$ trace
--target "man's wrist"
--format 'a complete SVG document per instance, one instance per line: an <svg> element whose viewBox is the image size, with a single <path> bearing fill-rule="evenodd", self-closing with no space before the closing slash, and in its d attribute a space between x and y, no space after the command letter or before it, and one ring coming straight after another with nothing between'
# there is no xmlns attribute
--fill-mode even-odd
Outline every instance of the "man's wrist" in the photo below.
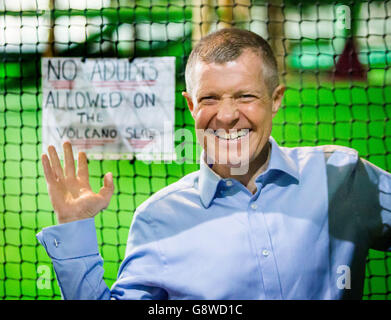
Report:
<svg viewBox="0 0 391 320"><path fill-rule="evenodd" d="M71 217L61 217L58 215L57 214L57 219L58 225L62 225L68 223L80 221L87 219L94 218L93 216L90 216L86 214L87 215L76 217L77 216Z"/></svg>

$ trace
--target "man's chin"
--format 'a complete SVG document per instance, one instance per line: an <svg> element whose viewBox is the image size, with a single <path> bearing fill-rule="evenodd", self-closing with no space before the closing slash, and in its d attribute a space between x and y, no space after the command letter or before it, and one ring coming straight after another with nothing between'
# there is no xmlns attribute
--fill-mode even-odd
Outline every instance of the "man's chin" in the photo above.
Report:
<svg viewBox="0 0 391 320"><path fill-rule="evenodd" d="M237 157L230 157L222 159L217 158L213 161L212 159L213 165L216 168L224 169L224 171L229 171L231 175L243 175L247 173L248 173L249 165L249 161L248 157L239 157L235 156Z"/></svg>

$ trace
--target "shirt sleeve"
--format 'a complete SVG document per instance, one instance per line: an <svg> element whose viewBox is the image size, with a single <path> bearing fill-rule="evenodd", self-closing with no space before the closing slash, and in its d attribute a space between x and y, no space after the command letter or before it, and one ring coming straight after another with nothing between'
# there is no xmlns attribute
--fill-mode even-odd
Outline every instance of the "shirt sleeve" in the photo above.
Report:
<svg viewBox="0 0 391 320"><path fill-rule="evenodd" d="M99 254L94 218L82 220L44 228L37 236L38 241L43 245L52 261L56 276L61 292L63 299L110 299L110 291L103 280L103 260Z"/></svg>
<svg viewBox="0 0 391 320"><path fill-rule="evenodd" d="M166 299L166 292L159 287L160 265L160 256L157 250L156 242L151 238L153 231L148 221L144 219L135 217L132 222L127 245L126 255L118 273L118 278L110 290L103 279L104 272L103 265L103 259L99 253L95 226L93 218L63 224L44 228L37 236L38 241L43 245L52 261L63 299L79 300L138 299Z"/></svg>
<svg viewBox="0 0 391 320"><path fill-rule="evenodd" d="M359 159L355 169L353 182L356 193L355 199L360 206L360 221L367 232L369 240L370 248L385 251L391 251L391 174L384 170L363 159Z"/></svg>
<svg viewBox="0 0 391 320"><path fill-rule="evenodd" d="M357 151L343 147L337 146L326 146L325 151L327 168L329 207L329 229L333 236L339 239L349 240L357 245L377 250L386 251L391 251L391 174L369 162L359 157Z"/></svg>

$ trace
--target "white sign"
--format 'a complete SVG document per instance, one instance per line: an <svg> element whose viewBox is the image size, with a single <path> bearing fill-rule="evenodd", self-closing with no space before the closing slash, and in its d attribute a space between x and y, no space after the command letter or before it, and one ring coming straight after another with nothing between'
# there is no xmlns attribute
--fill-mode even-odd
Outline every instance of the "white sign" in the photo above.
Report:
<svg viewBox="0 0 391 320"><path fill-rule="evenodd" d="M78 151L85 151L90 159L130 159L134 157L144 160L174 160L175 86L175 57L158 57L154 58L136 58L131 62L127 59L104 58L100 59L62 58L42 58L42 131L43 149L46 153L48 145L54 145L58 151L62 153L62 143L69 140Z"/></svg>

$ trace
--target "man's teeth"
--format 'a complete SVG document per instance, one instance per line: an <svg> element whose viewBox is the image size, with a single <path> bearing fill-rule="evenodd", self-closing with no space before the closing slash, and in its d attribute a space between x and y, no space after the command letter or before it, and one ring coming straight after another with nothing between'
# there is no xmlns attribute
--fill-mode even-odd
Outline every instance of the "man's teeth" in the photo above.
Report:
<svg viewBox="0 0 391 320"><path fill-rule="evenodd" d="M215 131L215 135L222 139L229 140L239 139L240 138L248 134L250 130L248 129L242 129L240 130L234 131L230 133L225 132L225 130L217 130Z"/></svg>

